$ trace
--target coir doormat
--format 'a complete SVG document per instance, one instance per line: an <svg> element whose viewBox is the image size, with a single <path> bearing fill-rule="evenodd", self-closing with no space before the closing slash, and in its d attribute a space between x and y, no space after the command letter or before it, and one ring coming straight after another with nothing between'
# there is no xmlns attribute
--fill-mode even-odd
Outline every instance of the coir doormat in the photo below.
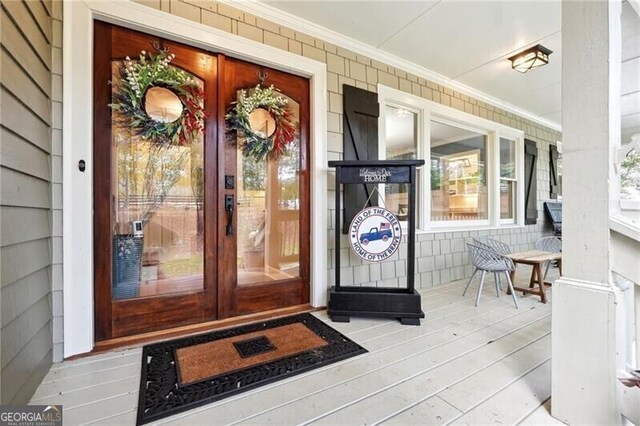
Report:
<svg viewBox="0 0 640 426"><path fill-rule="evenodd" d="M323 322L308 313L213 332L181 339L144 346L142 357L142 368L137 423L143 424L206 404L366 352L363 348Z"/></svg>

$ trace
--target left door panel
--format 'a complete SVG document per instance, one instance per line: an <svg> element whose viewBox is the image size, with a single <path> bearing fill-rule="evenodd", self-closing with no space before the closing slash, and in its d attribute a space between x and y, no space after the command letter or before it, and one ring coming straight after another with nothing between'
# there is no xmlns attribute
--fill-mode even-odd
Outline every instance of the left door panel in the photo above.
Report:
<svg viewBox="0 0 640 426"><path fill-rule="evenodd" d="M216 319L217 295L216 193L217 135L217 58L214 54L146 34L96 21L94 27L94 123L93 157L94 197L94 272L96 340L114 338Z"/></svg>

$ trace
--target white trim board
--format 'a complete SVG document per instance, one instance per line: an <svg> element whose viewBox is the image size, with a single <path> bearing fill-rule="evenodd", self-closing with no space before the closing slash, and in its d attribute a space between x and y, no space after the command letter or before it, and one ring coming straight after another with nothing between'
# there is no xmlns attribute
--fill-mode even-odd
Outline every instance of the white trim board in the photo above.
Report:
<svg viewBox="0 0 640 426"><path fill-rule="evenodd" d="M84 0L65 3L63 38L63 186L63 252L64 282L63 286L64 320L64 357L91 351L94 345L93 263L92 106L93 21L97 19L146 32L208 50L212 50L310 78L311 156L311 269L310 274L311 304L316 307L326 305L327 285L327 168L326 137L327 131L326 64L290 53L141 5L125 0L102 2ZM77 169L79 159L86 160L87 170L83 173Z"/></svg>
<svg viewBox="0 0 640 426"><path fill-rule="evenodd" d="M296 31L303 33L352 51L356 53L370 58L410 73L492 105L530 120L557 131L561 131L561 125L552 121L521 108L431 70L421 66L329 29L256 0L217 0L220 2Z"/></svg>

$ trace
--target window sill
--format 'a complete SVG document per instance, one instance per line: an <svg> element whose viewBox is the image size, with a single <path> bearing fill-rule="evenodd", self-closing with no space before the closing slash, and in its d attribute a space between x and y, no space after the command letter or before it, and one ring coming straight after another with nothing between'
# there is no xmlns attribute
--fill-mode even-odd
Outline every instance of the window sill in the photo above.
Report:
<svg viewBox="0 0 640 426"><path fill-rule="evenodd" d="M456 232L485 231L496 231L510 229L520 229L525 228L525 225L511 224L505 224L500 226L486 225L473 225L467 226L443 227L427 229L416 229L416 235L429 234L434 234ZM407 229L405 225L402 226L403 235L406 235Z"/></svg>

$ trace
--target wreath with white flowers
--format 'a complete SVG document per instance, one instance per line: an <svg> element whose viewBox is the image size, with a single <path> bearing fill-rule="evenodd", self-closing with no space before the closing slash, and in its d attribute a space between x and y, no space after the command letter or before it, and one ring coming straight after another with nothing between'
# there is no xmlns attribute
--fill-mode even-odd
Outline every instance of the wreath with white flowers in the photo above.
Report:
<svg viewBox="0 0 640 426"><path fill-rule="evenodd" d="M235 132L244 139L240 142L244 156L259 161L263 160L268 156L276 160L295 139L296 126L292 121L292 115L287 107L288 99L279 95L279 91L272 86L264 88L259 84L253 88L239 91L237 100L233 102L225 117L229 131ZM256 131L251 127L250 114L257 109L266 110L275 123L275 129L271 135Z"/></svg>
<svg viewBox="0 0 640 426"><path fill-rule="evenodd" d="M204 125L204 92L198 83L186 72L169 64L176 56L161 49L157 54L148 53L143 50L139 56L139 60L134 62L127 56L126 61L119 69L119 80L112 98L113 102L109 105L116 114L116 123L123 128L129 129L136 135L153 143L175 145L188 145L196 138L202 130ZM182 104L182 112L176 120L168 122L155 119L149 116L145 108L145 100L147 91L154 87L165 88L174 93Z"/></svg>

